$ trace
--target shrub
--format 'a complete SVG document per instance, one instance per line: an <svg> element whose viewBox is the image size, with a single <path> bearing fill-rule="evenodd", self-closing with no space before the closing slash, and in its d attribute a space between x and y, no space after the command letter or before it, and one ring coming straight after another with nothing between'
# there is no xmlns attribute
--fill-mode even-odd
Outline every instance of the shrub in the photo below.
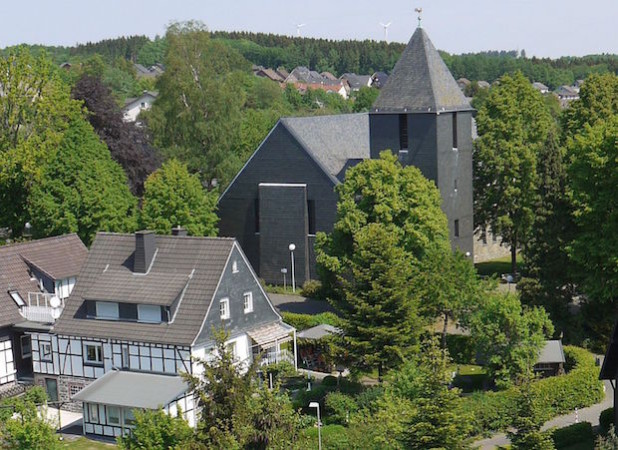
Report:
<svg viewBox="0 0 618 450"><path fill-rule="evenodd" d="M345 425L349 422L349 417L358 410L358 405L353 397L349 395L336 392L331 392L326 395L325 400L325 420L329 423Z"/></svg>
<svg viewBox="0 0 618 450"><path fill-rule="evenodd" d="M554 430L552 434L552 438L557 449L565 448L577 443L584 442L593 442L594 436L591 423L587 422L583 422L579 423L576 423L566 427Z"/></svg>
<svg viewBox="0 0 618 450"><path fill-rule="evenodd" d="M329 312L314 315L286 312L282 312L283 321L294 327L299 331L300 331L322 324L328 324L334 326L340 326L341 319L333 313Z"/></svg>
<svg viewBox="0 0 618 450"><path fill-rule="evenodd" d="M330 375L326 375L328 376L324 377L321 384L325 386L336 386L337 384L337 377Z"/></svg>
<svg viewBox="0 0 618 450"><path fill-rule="evenodd" d="M322 285L320 281L316 280L307 280L304 284L301 291L301 296L317 299L323 298L322 291Z"/></svg>
<svg viewBox="0 0 618 450"><path fill-rule="evenodd" d="M476 360L476 351L474 343L471 336L461 335L449 335L446 336L446 343L449 353L454 363L461 364L475 364Z"/></svg>
<svg viewBox="0 0 618 450"><path fill-rule="evenodd" d="M348 450L353 448L357 448L350 440L347 433L347 428L341 425L333 425L324 425L321 430L322 440L322 447L331 450ZM308 440L306 448L318 448L318 431L317 427L305 429L303 433Z"/></svg>
<svg viewBox="0 0 618 450"><path fill-rule="evenodd" d="M383 395L385 391L383 386L377 385L378 386L371 387L358 394L355 398L355 400L359 408L359 410L362 409L373 412L378 408L377 402Z"/></svg>
<svg viewBox="0 0 618 450"><path fill-rule="evenodd" d="M602 411L600 414L599 419L600 430L601 434L607 434L614 420L614 408L612 407Z"/></svg>
<svg viewBox="0 0 618 450"><path fill-rule="evenodd" d="M586 407L601 401L604 395L602 383L598 380L599 370L592 354L581 348L566 345L564 349L568 367L572 368L570 372L565 375L546 378L533 382L531 387L534 397L541 398L544 409L541 413L544 420L572 411L576 408ZM462 407L472 412L474 417L473 424L474 434L485 435L491 432L506 430L512 423L517 401L517 388L513 388L498 392L477 392L463 399Z"/></svg>
<svg viewBox="0 0 618 450"><path fill-rule="evenodd" d="M324 385L312 386L312 390L308 391L304 389L300 390L293 401L294 408L300 408L306 413L310 413L309 406L308 408L309 403L315 401L320 403L321 408L325 407L324 406L324 399L328 393L335 390L335 387L323 386Z"/></svg>

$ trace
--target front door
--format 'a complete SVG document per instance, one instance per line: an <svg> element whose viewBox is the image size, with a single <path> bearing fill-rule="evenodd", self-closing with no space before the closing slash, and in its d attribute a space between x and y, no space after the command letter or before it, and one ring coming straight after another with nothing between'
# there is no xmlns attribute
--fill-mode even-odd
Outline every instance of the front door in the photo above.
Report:
<svg viewBox="0 0 618 450"><path fill-rule="evenodd" d="M58 402L58 393L57 380L53 378L45 378L45 385L46 391L48 398L48 402L52 403L57 402ZM56 405L54 404L54 406L58 406Z"/></svg>

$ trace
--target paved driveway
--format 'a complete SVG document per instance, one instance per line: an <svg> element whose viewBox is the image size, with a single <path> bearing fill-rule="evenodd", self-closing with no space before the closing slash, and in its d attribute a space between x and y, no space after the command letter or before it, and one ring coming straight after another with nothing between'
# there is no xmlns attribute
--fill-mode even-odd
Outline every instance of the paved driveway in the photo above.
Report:
<svg viewBox="0 0 618 450"><path fill-rule="evenodd" d="M275 307L281 312L289 312L315 315L325 312L334 312L334 310L328 302L324 300L317 300L297 295L290 295L269 293L268 295Z"/></svg>

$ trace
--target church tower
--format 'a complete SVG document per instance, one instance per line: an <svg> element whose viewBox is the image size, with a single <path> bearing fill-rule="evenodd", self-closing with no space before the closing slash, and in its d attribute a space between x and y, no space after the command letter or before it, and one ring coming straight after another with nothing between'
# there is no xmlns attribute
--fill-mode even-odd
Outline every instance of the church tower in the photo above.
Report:
<svg viewBox="0 0 618 450"><path fill-rule="evenodd" d="M381 151L388 149L397 154L401 164L417 166L427 178L435 182L441 193L443 210L447 215L452 246L473 258L473 240L472 139L472 116L473 110L423 28L419 25L394 68L386 84L381 90L370 114L370 150L372 158L377 158Z"/></svg>

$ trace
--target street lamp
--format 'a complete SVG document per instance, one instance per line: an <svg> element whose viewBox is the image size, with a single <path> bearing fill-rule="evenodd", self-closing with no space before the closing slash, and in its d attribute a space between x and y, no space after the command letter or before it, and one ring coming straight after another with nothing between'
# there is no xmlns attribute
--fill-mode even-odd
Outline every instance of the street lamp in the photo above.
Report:
<svg viewBox="0 0 618 450"><path fill-rule="evenodd" d="M291 253L291 271L292 283L293 293L295 293L295 272L294 255L294 251L296 247L294 243L290 243L288 248Z"/></svg>
<svg viewBox="0 0 618 450"><path fill-rule="evenodd" d="M310 408L316 408L317 410L317 420L318 430L319 446L319 450L321 450L322 446L321 435L321 431L320 410L320 406L318 402L310 402L309 405Z"/></svg>
<svg viewBox="0 0 618 450"><path fill-rule="evenodd" d="M284 288L284 292L285 292L287 288L286 285L286 280L287 268L281 268L281 273L283 274Z"/></svg>

